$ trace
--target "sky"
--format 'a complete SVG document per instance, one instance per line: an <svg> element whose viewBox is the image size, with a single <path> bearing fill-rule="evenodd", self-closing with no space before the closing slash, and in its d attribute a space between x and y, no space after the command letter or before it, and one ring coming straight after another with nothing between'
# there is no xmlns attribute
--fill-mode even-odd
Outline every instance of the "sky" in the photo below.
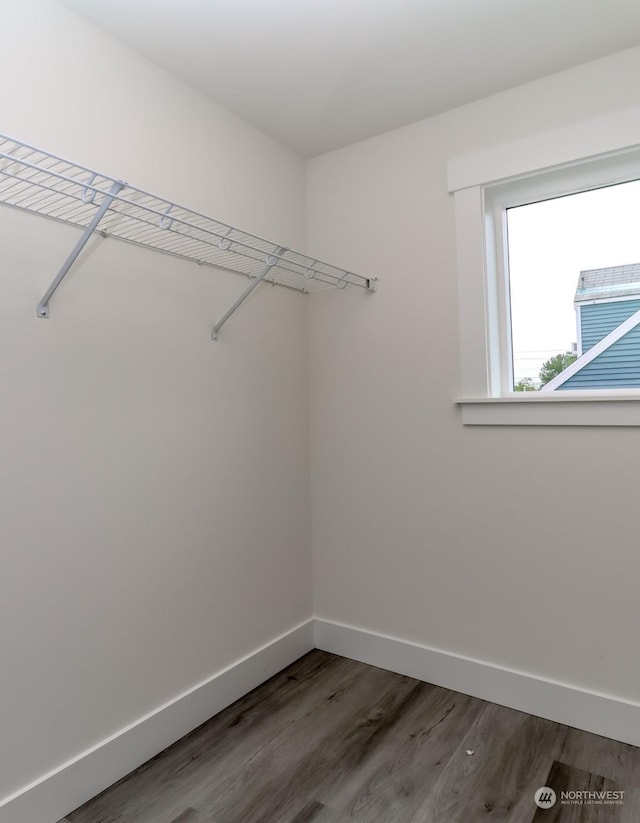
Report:
<svg viewBox="0 0 640 823"><path fill-rule="evenodd" d="M514 361L514 382L526 377L537 379L542 363L553 355L570 350L577 339L574 298L580 270L640 263L640 180L508 209L507 213L511 302L511 320Z"/></svg>

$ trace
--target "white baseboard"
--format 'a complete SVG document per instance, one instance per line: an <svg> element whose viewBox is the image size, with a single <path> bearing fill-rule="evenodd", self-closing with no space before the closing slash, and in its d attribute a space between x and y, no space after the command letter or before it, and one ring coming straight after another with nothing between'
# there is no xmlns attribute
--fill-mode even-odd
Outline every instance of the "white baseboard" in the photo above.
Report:
<svg viewBox="0 0 640 823"><path fill-rule="evenodd" d="M85 752L0 802L0 823L54 823L306 653L314 647L548 719L640 747L640 705L608 695L593 692L380 634L316 618L300 625L216 674Z"/></svg>
<svg viewBox="0 0 640 823"><path fill-rule="evenodd" d="M316 618L314 622L315 644L317 648L537 716L640 747L640 705L615 697L586 690L574 686L537 677L484 662L349 626Z"/></svg>
<svg viewBox="0 0 640 823"><path fill-rule="evenodd" d="M257 650L128 726L92 748L0 802L0 823L54 823L238 699L313 648L313 621L309 620Z"/></svg>

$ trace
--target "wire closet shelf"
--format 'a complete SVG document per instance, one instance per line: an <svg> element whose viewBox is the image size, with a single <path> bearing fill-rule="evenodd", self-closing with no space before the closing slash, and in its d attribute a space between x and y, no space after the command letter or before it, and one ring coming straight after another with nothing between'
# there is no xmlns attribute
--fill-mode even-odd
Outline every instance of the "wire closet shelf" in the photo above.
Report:
<svg viewBox="0 0 640 823"><path fill-rule="evenodd" d="M121 181L64 159L11 137L0 134L0 202L85 229L84 243L97 228L104 237L112 237L194 262L308 293L327 289L356 287L371 291L375 290L375 281L329 264L141 190ZM41 316L48 316L48 301L59 282L41 301Z"/></svg>

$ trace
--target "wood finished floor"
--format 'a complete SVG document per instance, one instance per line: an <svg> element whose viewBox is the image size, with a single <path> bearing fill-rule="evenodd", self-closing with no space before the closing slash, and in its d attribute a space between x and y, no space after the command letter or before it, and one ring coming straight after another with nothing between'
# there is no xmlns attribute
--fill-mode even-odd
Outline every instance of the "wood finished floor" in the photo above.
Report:
<svg viewBox="0 0 640 823"><path fill-rule="evenodd" d="M69 823L344 823L471 823L478 821L513 823L640 823L640 749L580 731L389 672L316 650L311 652L66 818ZM560 790L625 790L624 806L560 805L548 810L538 809L533 800L535 789L545 786Z"/></svg>

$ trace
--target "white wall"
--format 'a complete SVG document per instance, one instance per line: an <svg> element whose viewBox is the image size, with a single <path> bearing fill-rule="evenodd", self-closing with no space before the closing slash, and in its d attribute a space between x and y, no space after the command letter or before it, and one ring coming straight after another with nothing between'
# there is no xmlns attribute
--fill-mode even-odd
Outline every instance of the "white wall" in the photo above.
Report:
<svg viewBox="0 0 640 823"><path fill-rule="evenodd" d="M210 327L247 285L248 281L98 237L51 302L51 319L37 320L34 307L79 235L74 229L6 208L0 210L0 522L1 526L0 619L0 800L310 616L308 409L306 362L306 299L285 289L261 289L225 328L218 343L209 342ZM296 156L134 54L53 1L13 0L3 3L0 54L3 82L0 130L295 248L304 245L304 166Z"/></svg>
<svg viewBox="0 0 640 823"><path fill-rule="evenodd" d="M330 254L359 273L382 278L379 292L368 300L331 294L316 297L311 305L312 535L316 616L630 700L640 700L640 662L636 650L639 560L635 470L640 449L640 435L635 429L463 428L454 401L459 392L454 207L446 185L446 163L452 157L640 103L640 49L634 49L487 99L310 161L308 176L308 240L310 254Z"/></svg>

